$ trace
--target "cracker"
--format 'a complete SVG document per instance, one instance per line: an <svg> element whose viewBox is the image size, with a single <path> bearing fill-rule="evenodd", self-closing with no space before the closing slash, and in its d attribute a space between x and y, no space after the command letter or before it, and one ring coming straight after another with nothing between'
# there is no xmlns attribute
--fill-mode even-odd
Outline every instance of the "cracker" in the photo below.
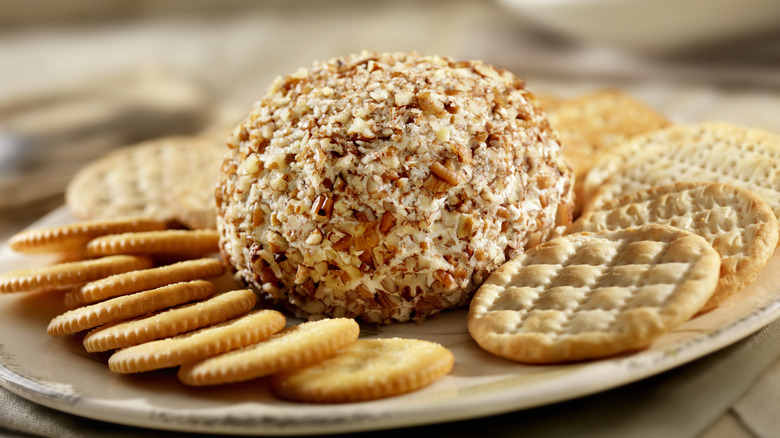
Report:
<svg viewBox="0 0 780 438"><path fill-rule="evenodd" d="M219 233L215 230L164 230L156 231L118 234L99 237L89 242L86 248L86 253L90 256L117 254L139 254L199 256L218 252Z"/></svg>
<svg viewBox="0 0 780 438"><path fill-rule="evenodd" d="M44 289L68 289L92 281L120 273L152 267L154 262L149 257L141 256L117 255L94 259L74 261L55 265L36 268L16 270L0 275L0 293L34 291Z"/></svg>
<svg viewBox="0 0 780 438"><path fill-rule="evenodd" d="M170 284L198 279L204 279L222 275L226 269L224 263L220 260L212 258L200 258L202 259L189 260L153 268L128 272L111 276L106 278L88 283L65 294L65 305L72 308L80 305L92 303L115 297L160 287Z"/></svg>
<svg viewBox="0 0 780 438"><path fill-rule="evenodd" d="M315 403L339 403L364 401L394 396L414 391L430 384L451 371L454 363L454 357L450 351L437 343L414 339L388 338L390 339L367 339L359 340L341 350L336 356L306 368L283 371L272 376L270 380L271 389L278 397L290 400Z"/></svg>
<svg viewBox="0 0 780 438"><path fill-rule="evenodd" d="M758 129L754 129L723 123L710 122L693 125L676 126L637 137L623 145L612 155L593 170L594 178L612 173L594 193L586 205L586 210L595 209L606 202L620 197L629 193L675 182L704 181L727 183L748 189L763 199L773 210L776 216L780 215L780 137Z"/></svg>
<svg viewBox="0 0 780 438"><path fill-rule="evenodd" d="M499 267L478 290L470 305L467 324L473 338L486 351L516 361L532 363L553 363L603 357L644 348L660 335L686 321L699 311L713 293L717 284L720 261L719 255L702 237L666 225L648 225L627 230L571 234L542 243Z"/></svg>
<svg viewBox="0 0 780 438"><path fill-rule="evenodd" d="M557 95L553 94L545 93L534 93L534 99L537 105L542 108L545 112L549 113L557 109L565 100Z"/></svg>
<svg viewBox="0 0 780 438"><path fill-rule="evenodd" d="M705 310L716 306L754 280L773 253L778 241L778 222L772 210L757 196L746 189L719 183L698 183L692 182L661 186L627 195L606 204L598 210L587 212L570 227L570 232L617 230L649 224L666 224L692 232L705 238L721 256L720 278L715 292L705 306Z"/></svg>
<svg viewBox="0 0 780 438"><path fill-rule="evenodd" d="M666 127L670 123L663 115L625 93L617 90L601 90L577 98L563 101L549 113L550 124L558 131L563 147L564 156L575 172L575 195L579 206L588 194L583 183L586 174L602 155L636 135Z"/></svg>
<svg viewBox="0 0 780 438"><path fill-rule="evenodd" d="M189 229L216 229L216 212L215 191L223 156L226 149L223 140L217 141L208 141L204 137L204 143L200 150L197 161L195 165L199 172L198 178L190 179L188 184L176 184L172 190L166 193L167 202L174 210L174 218ZM189 173L187 169L176 171L184 174ZM194 164L182 162L180 166L188 166Z"/></svg>
<svg viewBox="0 0 780 438"><path fill-rule="evenodd" d="M142 218L122 218L120 219L88 221L55 227L27 230L14 235L9 241L9 247L15 251L25 253L62 253L77 252L83 249L90 240L100 236L119 233L141 231L163 230L167 227L164 222L152 219Z"/></svg>
<svg viewBox="0 0 780 438"><path fill-rule="evenodd" d="M68 311L52 319L48 327L48 333L52 336L58 336L70 334L107 324L143 315L192 301L206 298L214 294L215 288L213 284L204 280L197 280L189 282L177 283L151 290L140 292L130 295L117 297L109 300Z"/></svg>
<svg viewBox="0 0 780 438"><path fill-rule="evenodd" d="M204 386L244 381L269 375L283 370L303 367L321 361L334 355L341 349L357 340L359 333L359 326L354 320L345 318L335 318L308 322L287 328L272 336L267 340L224 355L216 356L199 362L182 365L178 373L179 379L185 384L193 386Z"/></svg>
<svg viewBox="0 0 780 438"><path fill-rule="evenodd" d="M259 310L220 324L171 338L158 340L126 348L118 351L109 358L109 367L114 373L130 374L172 367L214 356L262 341L283 328L285 324L285 316L275 310Z"/></svg>
<svg viewBox="0 0 780 438"><path fill-rule="evenodd" d="M107 325L91 331L83 340L83 345L88 352L98 352L127 347L169 337L219 323L249 312L255 306L257 299L256 295L253 291L246 289L240 289L220 294L205 300L165 310L152 315Z"/></svg>
<svg viewBox="0 0 780 438"><path fill-rule="evenodd" d="M189 214L204 215L207 219L207 224L211 229L215 221L215 203L213 192L220 163L212 137L181 137L160 138L124 148L93 161L78 172L68 186L66 192L66 203L75 216L81 219L103 219L132 216L142 216L173 223L186 223ZM183 204L175 201L175 194L191 190L200 202L190 202Z"/></svg>

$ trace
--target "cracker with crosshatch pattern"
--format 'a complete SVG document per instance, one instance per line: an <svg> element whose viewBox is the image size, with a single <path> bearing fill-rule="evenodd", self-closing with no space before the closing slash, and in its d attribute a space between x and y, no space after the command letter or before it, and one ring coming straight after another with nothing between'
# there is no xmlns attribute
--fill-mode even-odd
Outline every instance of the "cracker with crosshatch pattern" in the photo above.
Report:
<svg viewBox="0 0 780 438"><path fill-rule="evenodd" d="M689 319L701 309L714 292L718 279L720 256L702 237L666 225L649 225L634 229L565 235L539 245L499 267L478 290L470 305L467 324L473 339L486 351L515 361L531 363L554 363L604 357L647 347L655 338Z"/></svg>
<svg viewBox="0 0 780 438"><path fill-rule="evenodd" d="M569 232L617 230L649 224L665 224L690 231L705 238L721 256L720 278L715 292L705 306L705 310L714 308L752 282L773 254L778 240L778 222L772 210L755 194L739 187L720 183L692 182L661 186L627 195L606 204L599 209L587 212L569 228Z"/></svg>
<svg viewBox="0 0 780 438"><path fill-rule="evenodd" d="M707 122L693 125L679 125L637 136L617 148L594 166L585 178L585 184L593 194L586 200L585 211L595 210L612 200L631 193L657 186L680 182L710 181L729 184L748 189L757 195L771 207L776 216L780 216L780 136L758 129L717 122Z"/></svg>
<svg viewBox="0 0 780 438"><path fill-rule="evenodd" d="M211 136L169 136L150 140L117 150L90 163L78 172L68 185L66 192L66 204L75 216L83 220L106 219L131 216L143 216L175 224L182 224L191 228L215 228L216 214L213 192L218 174L222 148Z"/></svg>
<svg viewBox="0 0 780 438"><path fill-rule="evenodd" d="M575 192L577 211L580 211L583 203L590 193L590 187L584 186L584 178L593 165L599 161L606 154L633 136L663 128L670 124L666 117L628 94L618 90L604 89L563 101L548 112L550 123L560 135L564 156L572 167L575 174Z"/></svg>

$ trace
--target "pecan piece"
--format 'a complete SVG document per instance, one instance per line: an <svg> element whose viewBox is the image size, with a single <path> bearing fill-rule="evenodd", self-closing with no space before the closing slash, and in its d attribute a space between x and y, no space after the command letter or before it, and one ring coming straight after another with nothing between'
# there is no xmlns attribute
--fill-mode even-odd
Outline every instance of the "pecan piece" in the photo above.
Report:
<svg viewBox="0 0 780 438"><path fill-rule="evenodd" d="M374 221L363 224L365 225L365 231L360 235L355 238L355 248L359 251L364 250L371 249L377 246L379 242L379 236L376 229L378 225L378 221Z"/></svg>
<svg viewBox="0 0 780 438"><path fill-rule="evenodd" d="M395 215L390 211L384 213L380 221L379 227L379 231L383 234L387 234L390 229L395 225L396 221Z"/></svg>
<svg viewBox="0 0 780 438"><path fill-rule="evenodd" d="M339 240L334 244L333 244L332 248L337 251L343 251L349 248L353 245L354 241L354 238L350 235L346 235Z"/></svg>
<svg viewBox="0 0 780 438"><path fill-rule="evenodd" d="M312 213L316 215L318 219L321 218L325 219L329 219L331 216L333 208L333 200L330 196L326 195L320 195L316 197L312 204Z"/></svg>
<svg viewBox="0 0 780 438"><path fill-rule="evenodd" d="M434 277L441 282L445 289L445 290L450 291L454 289L456 285L456 281L452 274L447 271L443 270L436 270L434 273Z"/></svg>
<svg viewBox="0 0 780 438"><path fill-rule="evenodd" d="M434 162L430 168L433 174L440 179L448 183L449 185L454 186L458 185L460 181L459 175L452 170L448 169L438 162Z"/></svg>

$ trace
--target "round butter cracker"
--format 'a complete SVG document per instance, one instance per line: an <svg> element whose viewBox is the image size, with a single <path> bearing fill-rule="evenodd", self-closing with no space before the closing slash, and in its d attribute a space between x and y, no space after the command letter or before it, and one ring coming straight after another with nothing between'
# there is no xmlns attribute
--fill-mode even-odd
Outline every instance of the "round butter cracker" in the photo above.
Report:
<svg viewBox="0 0 780 438"><path fill-rule="evenodd" d="M399 395L417 390L430 384L450 371L454 363L454 357L450 351L438 344L427 341L412 339L391 338L387 339L362 339L344 348L335 356L305 368L283 371L272 376L270 382L272 391L280 398L296 401L314 403L339 403L364 401Z"/></svg>
<svg viewBox="0 0 780 438"><path fill-rule="evenodd" d="M252 290L242 289L219 294L208 299L165 310L151 315L107 325L91 331L83 340L83 345L88 352L98 352L127 347L165 338L220 323L248 312L255 306L257 299L256 295Z"/></svg>
<svg viewBox="0 0 780 438"><path fill-rule="evenodd" d="M214 294L215 288L213 284L204 280L197 280L189 282L177 283L159 288L119 297L71 310L52 319L47 330L51 336L58 336L70 334L107 324L143 315L195 300L206 298Z"/></svg>
<svg viewBox="0 0 780 438"><path fill-rule="evenodd" d="M336 318L307 322L289 327L274 335L267 340L245 348L201 361L184 365L179 369L178 376L183 383L193 386L204 386L245 381L269 375L283 370L302 367L318 362L334 355L342 348L357 340L359 333L359 326L354 320L345 318Z"/></svg>
<svg viewBox="0 0 780 438"><path fill-rule="evenodd" d="M120 273L153 267L153 259L144 256L116 255L92 259L69 262L49 266L11 271L0 275L0 293L35 291L45 289L68 289L92 281Z"/></svg>
<svg viewBox="0 0 780 438"><path fill-rule="evenodd" d="M225 322L171 338L163 339L132 346L115 352L109 359L109 368L116 373L126 374L137 373L176 366L214 356L262 341L283 328L286 321L284 315L274 310L259 310Z"/></svg>

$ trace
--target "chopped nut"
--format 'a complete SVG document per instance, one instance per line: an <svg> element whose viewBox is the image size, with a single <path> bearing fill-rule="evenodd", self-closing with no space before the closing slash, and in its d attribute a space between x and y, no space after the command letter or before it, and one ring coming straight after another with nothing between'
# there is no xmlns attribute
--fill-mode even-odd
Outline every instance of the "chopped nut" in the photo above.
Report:
<svg viewBox="0 0 780 438"><path fill-rule="evenodd" d="M309 275L308 270L305 266L298 265L294 280L295 284L296 284L300 285L304 283L309 279Z"/></svg>
<svg viewBox="0 0 780 438"><path fill-rule="evenodd" d="M460 182L460 178L458 174L451 170L446 168L440 162L435 162L431 165L430 169L435 176L453 186L457 186Z"/></svg>
<svg viewBox="0 0 780 438"><path fill-rule="evenodd" d="M570 225L572 221L573 213L571 206L562 204L559 204L556 213L555 226L566 226Z"/></svg>
<svg viewBox="0 0 780 438"><path fill-rule="evenodd" d="M405 106L411 104L414 98L413 94L409 92L397 92L394 96L395 101L396 105L401 106Z"/></svg>
<svg viewBox="0 0 780 438"><path fill-rule="evenodd" d="M436 270L434 273L434 277L439 281L440 281L446 290L452 290L455 288L456 284L455 278L448 272L444 270Z"/></svg>
<svg viewBox="0 0 780 438"><path fill-rule="evenodd" d="M424 91L416 95L416 101L418 105L425 115L436 115L444 111L444 105L438 96L428 91Z"/></svg>
<svg viewBox="0 0 780 438"><path fill-rule="evenodd" d="M321 243L322 241L322 234L319 229L315 229L311 233L306 240L306 244L309 245L317 245Z"/></svg>
<svg viewBox="0 0 780 438"><path fill-rule="evenodd" d="M378 290L376 294L376 299L379 304L384 308L389 309L396 308L397 306L384 291Z"/></svg>
<svg viewBox="0 0 780 438"><path fill-rule="evenodd" d="M328 270L328 266L327 262L323 261L318 263L314 266L315 271L322 277L323 277L327 274Z"/></svg>
<svg viewBox="0 0 780 438"><path fill-rule="evenodd" d="M360 222L369 222L369 220L367 216L364 212L360 211L355 211L354 214L355 218Z"/></svg>
<svg viewBox="0 0 780 438"><path fill-rule="evenodd" d="M351 280L357 280L362 277L363 274L354 266L346 266L344 269L345 272L347 272Z"/></svg>
<svg viewBox="0 0 780 438"><path fill-rule="evenodd" d="M265 283L276 283L279 281L278 279L271 268L267 266L266 266L261 269L260 276L261 281Z"/></svg>
<svg viewBox="0 0 780 438"><path fill-rule="evenodd" d="M284 253L289 245L288 241L279 234L273 231L268 230L265 235L266 240L268 241L269 247L273 253Z"/></svg>
<svg viewBox="0 0 780 438"><path fill-rule="evenodd" d="M461 239L468 237L470 237L473 231L474 220L472 216L467 214L461 214L459 218L457 229L457 237Z"/></svg>
<svg viewBox="0 0 780 438"><path fill-rule="evenodd" d="M451 186L445 181L439 178L432 174L425 180L423 187L435 193L444 193L448 191Z"/></svg>
<svg viewBox="0 0 780 438"><path fill-rule="evenodd" d="M377 89L379 90L371 91L370 96L378 102L380 102L385 101L389 96L389 92L388 94L387 90L381 89Z"/></svg>
<svg viewBox="0 0 780 438"><path fill-rule="evenodd" d="M376 247L379 242L379 236L377 233L376 229L378 225L378 222L374 221L368 223L362 224L364 229L363 233L355 238L355 247L358 251L370 249Z"/></svg>
<svg viewBox="0 0 780 438"><path fill-rule="evenodd" d="M333 206L333 199L326 195L319 195L314 201L312 205L312 213L319 217L324 218L330 219L332 214Z"/></svg>
<svg viewBox="0 0 780 438"><path fill-rule="evenodd" d="M247 173L252 174L256 174L260 169L260 162L258 156L254 154L247 156L247 158L244 162L244 168Z"/></svg>
<svg viewBox="0 0 780 438"><path fill-rule="evenodd" d="M260 205L256 205L253 211L252 221L252 225L256 227L263 223L265 215Z"/></svg>
<svg viewBox="0 0 780 438"><path fill-rule="evenodd" d="M537 239L547 239L553 225L570 221L572 175L561 159L557 138L521 82L510 74L478 62L457 63L449 59L416 55L367 53L316 64L311 68L280 79L232 134L229 151L221 168L220 185L215 196L225 243L220 248L243 279L293 309L299 317L313 319L336 316L356 317L378 323L424 318L443 309L464 303L480 282L503 261Z"/></svg>
<svg viewBox="0 0 780 438"><path fill-rule="evenodd" d="M346 235L346 236L337 241L332 247L335 251L343 251L348 249L353 246L354 238L350 235Z"/></svg>
<svg viewBox="0 0 780 438"><path fill-rule="evenodd" d="M395 215L390 211L384 213L381 219L379 227L379 231L383 234L387 234L391 228L395 225L396 221Z"/></svg>
<svg viewBox="0 0 780 438"><path fill-rule="evenodd" d="M470 164L474 161L472 159L473 157L472 150L467 146L462 144L454 143L451 147L452 152L456 155L461 163Z"/></svg>

